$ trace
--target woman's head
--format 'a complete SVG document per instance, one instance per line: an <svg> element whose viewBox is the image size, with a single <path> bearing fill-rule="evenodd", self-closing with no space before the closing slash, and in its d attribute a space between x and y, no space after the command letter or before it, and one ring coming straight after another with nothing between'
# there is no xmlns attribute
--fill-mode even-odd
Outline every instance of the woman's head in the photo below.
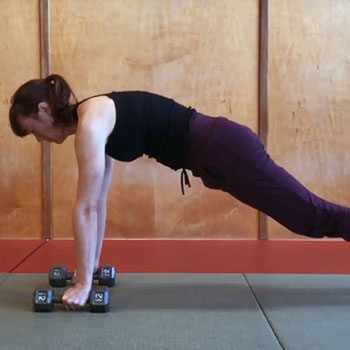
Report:
<svg viewBox="0 0 350 350"><path fill-rule="evenodd" d="M76 122L76 116L73 110L77 100L72 90L62 76L53 74L44 79L35 79L27 82L20 86L11 99L11 106L9 112L9 117L11 128L15 135L22 137L32 133L39 141L44 140L55 142L63 142L66 129L72 127Z"/></svg>

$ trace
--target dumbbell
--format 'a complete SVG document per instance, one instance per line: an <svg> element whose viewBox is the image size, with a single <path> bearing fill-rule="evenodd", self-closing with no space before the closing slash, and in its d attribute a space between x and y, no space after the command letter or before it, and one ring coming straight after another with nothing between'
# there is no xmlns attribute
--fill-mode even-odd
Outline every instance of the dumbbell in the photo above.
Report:
<svg viewBox="0 0 350 350"><path fill-rule="evenodd" d="M53 287L65 287L67 284L67 282L72 280L75 274L68 272L66 266L52 266L49 272L49 284ZM114 266L103 266L98 269L98 271L93 274L93 279L98 280L98 284L104 286L111 287L115 286L116 275L116 271Z"/></svg>
<svg viewBox="0 0 350 350"><path fill-rule="evenodd" d="M35 312L51 312L54 308L54 304L62 303L63 291L51 288L36 288L33 294L33 308ZM108 287L102 286L94 286L91 291L87 303L89 306L90 312L99 313L104 313L109 311L110 303L110 293Z"/></svg>

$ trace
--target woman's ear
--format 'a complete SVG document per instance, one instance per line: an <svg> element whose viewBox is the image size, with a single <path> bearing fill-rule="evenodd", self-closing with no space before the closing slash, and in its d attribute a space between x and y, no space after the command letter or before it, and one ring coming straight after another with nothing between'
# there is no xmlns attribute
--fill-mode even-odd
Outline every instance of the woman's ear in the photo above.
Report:
<svg viewBox="0 0 350 350"><path fill-rule="evenodd" d="M51 110L50 112L50 108L48 104L49 103L42 101L44 102L40 102L38 105L38 110L39 112L43 112L49 114L50 114Z"/></svg>
<svg viewBox="0 0 350 350"><path fill-rule="evenodd" d="M38 105L38 117L42 119L48 119L52 121L53 121L53 116L52 116L50 107L48 103L46 102L40 102Z"/></svg>

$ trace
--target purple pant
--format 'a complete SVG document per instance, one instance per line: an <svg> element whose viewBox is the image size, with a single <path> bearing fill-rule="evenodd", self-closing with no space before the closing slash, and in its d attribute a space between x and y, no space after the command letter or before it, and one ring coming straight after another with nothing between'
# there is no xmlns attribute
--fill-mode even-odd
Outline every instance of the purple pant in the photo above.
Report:
<svg viewBox="0 0 350 350"><path fill-rule="evenodd" d="M317 238L326 236L331 237L341 237L350 241L350 209L327 201L312 193L282 168L274 163L256 134L247 127L231 121L222 117L209 117L196 112L191 120L190 129L190 140L188 166L194 176L200 177L206 187L222 190L229 193L242 202L268 215L295 233Z"/></svg>

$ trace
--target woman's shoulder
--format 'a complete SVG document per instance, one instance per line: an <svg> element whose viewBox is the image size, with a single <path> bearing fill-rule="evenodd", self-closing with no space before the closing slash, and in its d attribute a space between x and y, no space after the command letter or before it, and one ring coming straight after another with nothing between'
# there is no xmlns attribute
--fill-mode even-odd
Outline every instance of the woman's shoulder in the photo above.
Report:
<svg viewBox="0 0 350 350"><path fill-rule="evenodd" d="M115 123L116 119L116 111L115 107L114 102L111 98L104 94L105 95L100 95L91 97L82 101L79 105L77 109L78 121L78 130L80 125L87 124L104 123L112 129Z"/></svg>
<svg viewBox="0 0 350 350"><path fill-rule="evenodd" d="M86 113L92 111L96 112L97 111L103 112L114 109L114 102L110 95L108 94L101 94L99 95L92 96L83 100L78 103L77 110L78 115L79 117L82 113Z"/></svg>

